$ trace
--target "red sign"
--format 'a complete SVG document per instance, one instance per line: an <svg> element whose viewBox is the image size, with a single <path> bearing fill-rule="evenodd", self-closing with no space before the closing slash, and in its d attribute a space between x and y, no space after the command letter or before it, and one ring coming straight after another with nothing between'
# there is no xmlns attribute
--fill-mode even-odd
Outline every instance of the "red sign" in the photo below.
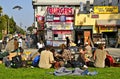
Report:
<svg viewBox="0 0 120 79"><path fill-rule="evenodd" d="M99 18L99 15L98 14L94 14L90 17L93 18Z"/></svg>
<svg viewBox="0 0 120 79"><path fill-rule="evenodd" d="M54 34L71 34L73 32L70 30L54 30Z"/></svg>
<svg viewBox="0 0 120 79"><path fill-rule="evenodd" d="M37 15L36 18L38 23L41 27L41 29L44 29L44 16Z"/></svg>
<svg viewBox="0 0 120 79"><path fill-rule="evenodd" d="M53 15L73 15L74 13L74 12L73 8L69 7L47 7L47 10L48 14Z"/></svg>

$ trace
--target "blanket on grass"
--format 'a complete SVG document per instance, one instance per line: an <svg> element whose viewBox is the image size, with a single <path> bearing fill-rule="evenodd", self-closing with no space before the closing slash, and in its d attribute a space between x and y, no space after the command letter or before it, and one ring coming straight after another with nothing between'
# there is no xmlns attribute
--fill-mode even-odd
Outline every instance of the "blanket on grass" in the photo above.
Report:
<svg viewBox="0 0 120 79"><path fill-rule="evenodd" d="M75 68L72 70L70 70L64 67L62 67L57 70L55 70L53 74L56 76L60 76L69 75L79 75L77 76L84 75L88 75L92 76L98 74L98 72L97 71L93 71L93 72L88 71L88 69L84 70L83 70L79 68Z"/></svg>

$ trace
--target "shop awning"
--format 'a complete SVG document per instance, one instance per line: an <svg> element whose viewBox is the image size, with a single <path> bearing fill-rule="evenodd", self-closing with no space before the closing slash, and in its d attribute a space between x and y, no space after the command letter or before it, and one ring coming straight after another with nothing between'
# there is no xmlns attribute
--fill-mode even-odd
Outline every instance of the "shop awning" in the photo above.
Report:
<svg viewBox="0 0 120 79"><path fill-rule="evenodd" d="M97 20L96 22L97 26L116 26L120 25L120 20Z"/></svg>

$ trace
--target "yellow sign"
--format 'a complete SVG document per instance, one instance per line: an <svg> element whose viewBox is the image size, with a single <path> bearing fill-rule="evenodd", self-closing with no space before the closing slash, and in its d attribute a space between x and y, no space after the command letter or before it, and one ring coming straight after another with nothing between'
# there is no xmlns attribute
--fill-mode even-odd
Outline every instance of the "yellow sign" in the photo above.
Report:
<svg viewBox="0 0 120 79"><path fill-rule="evenodd" d="M103 14L111 14L118 13L118 6L94 6L94 13Z"/></svg>

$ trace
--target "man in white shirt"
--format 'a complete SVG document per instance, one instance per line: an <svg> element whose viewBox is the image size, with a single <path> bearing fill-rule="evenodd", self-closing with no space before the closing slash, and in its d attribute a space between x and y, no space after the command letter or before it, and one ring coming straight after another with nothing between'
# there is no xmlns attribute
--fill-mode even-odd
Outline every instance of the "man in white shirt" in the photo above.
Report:
<svg viewBox="0 0 120 79"><path fill-rule="evenodd" d="M21 36L18 40L18 47L22 47L22 38Z"/></svg>

